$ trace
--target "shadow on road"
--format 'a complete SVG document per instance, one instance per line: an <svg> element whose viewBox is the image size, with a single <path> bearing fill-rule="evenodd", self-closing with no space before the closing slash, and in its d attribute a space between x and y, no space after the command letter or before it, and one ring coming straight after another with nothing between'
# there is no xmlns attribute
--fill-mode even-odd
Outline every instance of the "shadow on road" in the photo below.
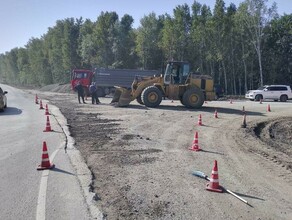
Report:
<svg viewBox="0 0 292 220"><path fill-rule="evenodd" d="M0 116L3 115L18 115L22 113L22 110L14 107L8 107L3 111L5 112L1 112L0 115Z"/></svg>
<svg viewBox="0 0 292 220"><path fill-rule="evenodd" d="M234 109L232 108L204 106L198 109L193 109L187 108L183 106L177 105L179 106L161 105L155 108L149 108L145 106L141 105L131 104L129 106L125 107L116 107L119 108L140 109L141 110L156 110L154 109L177 111L196 112L200 111L201 112L205 112L214 113L216 109L219 115L220 113L229 114L242 115L243 113L242 109ZM245 112L247 115L262 116L265 114L262 112L250 111L246 111Z"/></svg>
<svg viewBox="0 0 292 220"><path fill-rule="evenodd" d="M217 154L224 155L224 153L212 151L201 149L202 152L210 153Z"/></svg>
<svg viewBox="0 0 292 220"><path fill-rule="evenodd" d="M72 175L76 175L72 173L58 168L54 167L51 171L59 172L62 173Z"/></svg>
<svg viewBox="0 0 292 220"><path fill-rule="evenodd" d="M263 199L258 197L245 194L237 192L232 191L234 192L234 193L240 196L254 199L261 200L262 201L266 201Z"/></svg>

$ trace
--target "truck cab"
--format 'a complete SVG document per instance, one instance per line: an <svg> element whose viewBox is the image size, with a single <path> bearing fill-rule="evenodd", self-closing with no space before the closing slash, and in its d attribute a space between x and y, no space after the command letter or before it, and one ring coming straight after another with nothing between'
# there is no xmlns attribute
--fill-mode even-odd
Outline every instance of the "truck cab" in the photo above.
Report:
<svg viewBox="0 0 292 220"><path fill-rule="evenodd" d="M82 82L81 83L83 86L87 96L89 92L89 87L92 81L94 73L90 70L82 69L73 69L71 73L71 86L73 91L78 82Z"/></svg>

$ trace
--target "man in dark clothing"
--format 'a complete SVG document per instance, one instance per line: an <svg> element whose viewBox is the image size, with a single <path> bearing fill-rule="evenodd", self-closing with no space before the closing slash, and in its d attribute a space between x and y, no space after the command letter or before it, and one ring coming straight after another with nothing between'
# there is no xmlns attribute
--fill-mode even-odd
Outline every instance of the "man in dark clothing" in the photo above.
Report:
<svg viewBox="0 0 292 220"><path fill-rule="evenodd" d="M80 97L81 97L84 104L85 104L84 97L84 89L81 83L82 82L78 82L77 87L76 85L75 90L77 90L78 96L78 100L80 104L81 102L80 101Z"/></svg>
<svg viewBox="0 0 292 220"><path fill-rule="evenodd" d="M100 102L97 95L97 88L95 82L92 82L92 83L89 88L89 91L91 95L92 99L92 104L99 104Z"/></svg>

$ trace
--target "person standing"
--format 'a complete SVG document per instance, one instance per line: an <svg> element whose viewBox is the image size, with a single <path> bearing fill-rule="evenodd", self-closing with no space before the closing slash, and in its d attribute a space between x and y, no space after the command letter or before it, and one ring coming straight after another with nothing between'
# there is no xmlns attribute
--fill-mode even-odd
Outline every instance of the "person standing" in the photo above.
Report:
<svg viewBox="0 0 292 220"><path fill-rule="evenodd" d="M78 99L79 103L81 103L80 98L82 98L83 103L86 104L84 98L84 89L81 82L80 81L77 83L77 87L76 85L75 90L77 90L78 95Z"/></svg>
<svg viewBox="0 0 292 220"><path fill-rule="evenodd" d="M97 89L95 81L94 83L93 81L89 88L89 91L91 95L92 99L92 104L99 104L100 102L97 95Z"/></svg>

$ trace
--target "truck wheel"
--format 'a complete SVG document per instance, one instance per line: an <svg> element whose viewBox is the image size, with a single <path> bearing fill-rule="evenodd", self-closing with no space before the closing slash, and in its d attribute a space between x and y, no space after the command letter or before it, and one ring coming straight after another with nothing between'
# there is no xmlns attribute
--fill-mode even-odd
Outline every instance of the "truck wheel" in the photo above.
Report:
<svg viewBox="0 0 292 220"><path fill-rule="evenodd" d="M143 100L142 102L141 93L136 99L136 100L139 104L144 105Z"/></svg>
<svg viewBox="0 0 292 220"><path fill-rule="evenodd" d="M150 107L158 107L162 100L162 94L160 90L157 87L153 86L149 86L144 89L141 95L142 101L145 105L145 106Z"/></svg>
<svg viewBox="0 0 292 220"><path fill-rule="evenodd" d="M261 101L259 100L263 99L262 95L256 95L255 97L255 101Z"/></svg>
<svg viewBox="0 0 292 220"><path fill-rule="evenodd" d="M192 88L188 90L183 94L183 103L185 103L185 106L189 108L199 108L203 105L204 101L204 95L202 91L200 89L196 88Z"/></svg>
<svg viewBox="0 0 292 220"><path fill-rule="evenodd" d="M89 91L88 87L83 87L84 89L84 94L85 96L89 96L90 94L89 95Z"/></svg>
<svg viewBox="0 0 292 220"><path fill-rule="evenodd" d="M286 102L288 99L287 95L281 95L280 100L282 102Z"/></svg>
<svg viewBox="0 0 292 220"><path fill-rule="evenodd" d="M97 88L97 96L100 97L105 97L105 93L103 89L104 88Z"/></svg>
<svg viewBox="0 0 292 220"><path fill-rule="evenodd" d="M105 95L109 95L110 93L110 88L105 88L104 91Z"/></svg>

